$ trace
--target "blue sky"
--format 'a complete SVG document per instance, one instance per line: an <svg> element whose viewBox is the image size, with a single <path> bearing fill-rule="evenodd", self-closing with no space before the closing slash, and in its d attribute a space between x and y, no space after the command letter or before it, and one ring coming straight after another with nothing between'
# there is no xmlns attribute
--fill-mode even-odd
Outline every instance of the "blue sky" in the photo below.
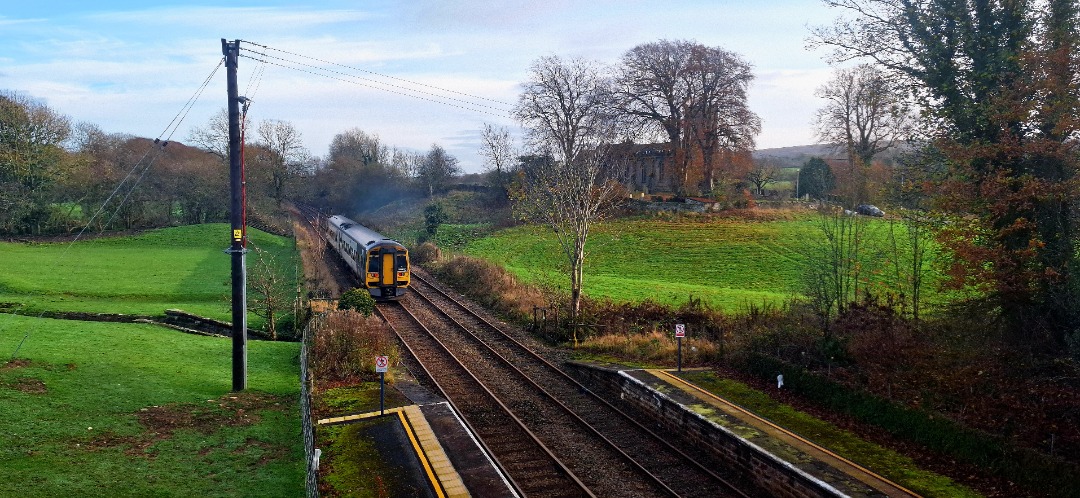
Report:
<svg viewBox="0 0 1080 498"><path fill-rule="evenodd" d="M832 73L820 53L803 49L809 26L826 24L836 15L816 0L714 1L556 0L514 1L479 0L343 1L306 2L232 1L227 8L211 2L140 2L125 0L8 2L0 12L0 89L20 92L40 99L73 119L95 123L106 131L158 138L221 59L220 38L239 39L399 79L382 81L406 88L414 82L512 104L532 62L543 55L580 56L611 64L633 46L662 39L688 39L737 52L753 65L756 77L750 92L750 106L763 120L759 149L812 143L810 119L822 102L812 94ZM465 171L480 171L478 132L486 121L516 129L516 123L492 109L468 110L377 89L365 81L333 79L241 58L239 72L240 91L254 100L248 116L254 121L277 118L295 124L312 154L325 155L333 135L354 127L379 136L388 144L421 153L437 142L460 160ZM226 104L224 71L219 71L172 138L183 142L192 126L202 126ZM250 56L262 48L241 42ZM349 70L371 80L381 77Z"/></svg>

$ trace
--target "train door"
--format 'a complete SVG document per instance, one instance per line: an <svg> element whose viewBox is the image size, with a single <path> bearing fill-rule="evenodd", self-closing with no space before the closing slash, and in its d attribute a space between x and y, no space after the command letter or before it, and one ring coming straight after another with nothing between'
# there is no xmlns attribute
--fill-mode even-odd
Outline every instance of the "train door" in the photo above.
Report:
<svg viewBox="0 0 1080 498"><path fill-rule="evenodd" d="M382 255L381 276L380 285L387 286L395 286L395 269L394 264L395 262L394 253L391 249L390 251L385 251Z"/></svg>

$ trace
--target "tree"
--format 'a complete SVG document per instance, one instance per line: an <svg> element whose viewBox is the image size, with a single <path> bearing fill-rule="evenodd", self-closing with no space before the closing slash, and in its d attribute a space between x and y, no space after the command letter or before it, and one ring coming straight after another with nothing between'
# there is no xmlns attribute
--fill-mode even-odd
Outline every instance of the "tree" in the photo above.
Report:
<svg viewBox="0 0 1080 498"><path fill-rule="evenodd" d="M37 100L16 93L0 92L0 230L10 233L41 233L42 227L48 218L53 186L61 176L66 155L61 146L70 135L71 129L69 119Z"/></svg>
<svg viewBox="0 0 1080 498"><path fill-rule="evenodd" d="M852 205L868 200L866 170L878 154L893 147L911 133L913 118L903 100L904 89L892 78L888 78L884 72L869 64L862 64L853 68L835 70L833 79L817 90L815 95L826 100L826 105L815 114L814 124L819 141L831 145L846 155L853 180L851 197Z"/></svg>
<svg viewBox="0 0 1080 498"><path fill-rule="evenodd" d="M425 231L428 236L433 238L437 235L439 226L448 220L448 216L444 208L440 203L434 202L424 208L425 227Z"/></svg>
<svg viewBox="0 0 1080 498"><path fill-rule="evenodd" d="M384 144L377 135L369 134L359 129L351 129L336 135L332 140L324 167L316 171L310 182L314 190L313 200L322 207L338 212L371 209L400 198L408 186L408 172L404 169L405 165L398 160L399 154Z"/></svg>
<svg viewBox="0 0 1080 498"><path fill-rule="evenodd" d="M460 173L457 159L449 154L439 145L433 144L431 149L418 164L417 179L427 192L429 197L433 196L435 192L445 189L451 179Z"/></svg>
<svg viewBox="0 0 1080 498"><path fill-rule="evenodd" d="M251 290L251 298L248 302L250 311L266 319L267 325L267 331L271 340L277 340L277 323L281 314L291 306L293 298L290 291L291 283L284 276L281 268L272 253L251 245L257 257L251 267L251 271L248 275L248 286Z"/></svg>
<svg viewBox="0 0 1080 498"><path fill-rule="evenodd" d="M825 4L842 9L851 16L815 30L812 43L834 48L833 60L868 59L909 84L928 118L922 123L946 159L948 172L938 196L938 205L958 215L939 236L956 257L950 271L954 283L982 290L999 310L1007 330L1019 343L1041 338L1058 348L1080 332L1080 311L1077 307L1075 216L1077 159L1075 149L1079 125L1075 111L1080 105L1077 35L1079 21L1075 0L917 2L910 0L826 0Z"/></svg>
<svg viewBox="0 0 1080 498"><path fill-rule="evenodd" d="M585 247L592 224L603 217L605 209L616 196L620 185L603 171L606 148L614 135L614 124L607 112L610 107L610 86L598 64L582 59L563 60L552 55L535 61L514 113L527 131L527 137L532 150L541 160L531 162L523 171L522 189L514 207L520 216L543 223L553 230L569 264L571 291L570 322L576 325L580 311ZM574 325L573 338L576 345L578 337Z"/></svg>
<svg viewBox="0 0 1080 498"><path fill-rule="evenodd" d="M699 184L709 191L713 188L724 151L747 151L753 149L754 137L760 130L760 121L747 105L746 91L753 77L749 64L736 54L718 47L707 47L692 41L662 41L637 46L624 54L616 81L614 105L618 112L636 120L637 124L665 136L671 145L678 192L685 193L697 190Z"/></svg>
<svg viewBox="0 0 1080 498"><path fill-rule="evenodd" d="M504 127L496 127L489 123L484 123L481 135L482 144L479 152L485 159L485 168L488 173L490 185L498 190L503 200L507 199L510 180L511 170L516 153L508 129Z"/></svg>
<svg viewBox="0 0 1080 498"><path fill-rule="evenodd" d="M813 198L818 199L823 199L835 186L835 178L828 164L821 157L811 157L800 169L798 173L796 196L808 195Z"/></svg>
<svg viewBox="0 0 1080 498"><path fill-rule="evenodd" d="M766 186L777 181L779 170L774 161L767 160L755 161L754 168L747 176L747 181L753 184L758 196L764 196Z"/></svg>
<svg viewBox="0 0 1080 498"><path fill-rule="evenodd" d="M212 116L204 127L195 127L190 130L187 140L195 146L215 155L223 163L227 164L229 157L229 122L227 109L223 108Z"/></svg>
<svg viewBox="0 0 1080 498"><path fill-rule="evenodd" d="M870 270L864 262L864 255L868 250L867 245L873 238L867 236L867 223L864 217L853 215L834 205L823 205L819 208L818 225L822 237L808 240L805 274L806 293L819 316L824 330L828 331L829 319L836 313L842 313L860 297L860 286Z"/></svg>
<svg viewBox="0 0 1080 498"><path fill-rule="evenodd" d="M304 173L304 169L309 153L303 145L302 137L299 131L289 122L277 120L264 120L259 125L257 131L259 139L259 145L269 152L265 166L269 169L271 180L271 190L270 195L280 204L285 198L288 190L294 181Z"/></svg>

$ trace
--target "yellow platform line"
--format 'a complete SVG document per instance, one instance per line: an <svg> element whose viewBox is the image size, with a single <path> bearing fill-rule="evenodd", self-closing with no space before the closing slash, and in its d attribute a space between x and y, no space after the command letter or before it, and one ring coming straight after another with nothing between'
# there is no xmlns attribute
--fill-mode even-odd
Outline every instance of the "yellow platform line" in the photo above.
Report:
<svg viewBox="0 0 1080 498"><path fill-rule="evenodd" d="M360 420L379 416L382 414L378 411L364 413L337 417L325 418L317 421L317 425L335 424ZM385 413L393 414L401 411L403 409L399 407L397 408L392 408L384 410Z"/></svg>
<svg viewBox="0 0 1080 498"><path fill-rule="evenodd" d="M898 496L888 492L892 490L897 490L906 494L901 496L921 497L918 494L866 468L819 445L744 408L702 388L676 376L667 371L650 369L646 371L658 377L690 390L700 399L716 404L720 404L737 412L736 416L752 423L757 422L768 426L781 439L792 439L809 448L811 454L825 461L831 460L856 471L847 473L862 482L890 496Z"/></svg>
<svg viewBox="0 0 1080 498"><path fill-rule="evenodd" d="M430 482L439 498L466 498L471 496L458 473L449 460L418 406L417 405L387 409L384 413L397 415ZM316 424L323 425L346 423L380 416L382 412L376 411L366 413L320 419Z"/></svg>
<svg viewBox="0 0 1080 498"><path fill-rule="evenodd" d="M448 498L466 498L471 496L458 473L450 461L419 407L415 405L410 405L400 414L408 423L415 435L414 444L419 454L422 448L422 460L427 462L425 468L430 468L443 491Z"/></svg>
<svg viewBox="0 0 1080 498"><path fill-rule="evenodd" d="M439 498L446 498L444 491L438 479L432 469L430 464L413 431L406 416L404 411L398 411L397 413L401 423L407 434L410 440L418 458L424 467L426 474L438 497Z"/></svg>

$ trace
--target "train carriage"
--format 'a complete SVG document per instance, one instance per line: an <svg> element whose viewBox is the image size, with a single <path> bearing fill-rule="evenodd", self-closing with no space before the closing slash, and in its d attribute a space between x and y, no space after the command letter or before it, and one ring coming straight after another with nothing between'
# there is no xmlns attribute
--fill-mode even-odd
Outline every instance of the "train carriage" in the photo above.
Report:
<svg viewBox="0 0 1080 498"><path fill-rule="evenodd" d="M411 279L408 251L403 245L340 215L335 215L328 218L326 238L328 242L342 258L374 299L394 299L405 294Z"/></svg>

